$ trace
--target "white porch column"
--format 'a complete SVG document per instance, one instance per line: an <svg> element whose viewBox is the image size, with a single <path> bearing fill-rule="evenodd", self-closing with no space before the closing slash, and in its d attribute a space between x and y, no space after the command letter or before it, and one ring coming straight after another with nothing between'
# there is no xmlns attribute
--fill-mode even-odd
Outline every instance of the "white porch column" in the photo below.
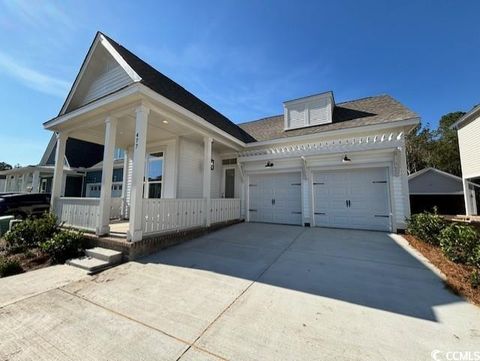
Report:
<svg viewBox="0 0 480 361"><path fill-rule="evenodd" d="M148 125L148 117L150 110L149 108L142 104L136 110L136 115L135 134L133 152L133 162L130 209L129 230L127 237L130 241L138 241L142 239L143 231L143 188L145 168L146 154L147 129Z"/></svg>
<svg viewBox="0 0 480 361"><path fill-rule="evenodd" d="M109 233L110 229L109 225L111 204L111 195L113 171L114 153L115 149L117 126L117 119L108 116L105 121L105 138L103 162L100 198L99 207L99 216L96 233L98 235L105 235Z"/></svg>
<svg viewBox="0 0 480 361"><path fill-rule="evenodd" d="M470 198L470 191L467 179L462 179L463 189L464 194L465 210L466 216L471 215Z"/></svg>
<svg viewBox="0 0 480 361"><path fill-rule="evenodd" d="M212 141L213 141L211 137L204 137L204 158L203 181L203 196L205 203L206 211L205 220L205 224L207 227L210 226L211 220L211 177L212 169L211 171L212 148Z"/></svg>
<svg viewBox="0 0 480 361"><path fill-rule="evenodd" d="M34 193L39 193L40 177L40 171L34 171L33 174L32 184L32 188L31 192Z"/></svg>
<svg viewBox="0 0 480 361"><path fill-rule="evenodd" d="M57 140L55 161L53 182L51 192L51 210L54 210L56 200L61 196L63 179L63 174L66 144L68 137L66 133L57 133Z"/></svg>
<svg viewBox="0 0 480 361"><path fill-rule="evenodd" d="M462 178L464 194L465 206L466 215L470 216L473 215L477 215L478 211L476 205L475 188L471 184L468 179Z"/></svg>
<svg viewBox="0 0 480 361"><path fill-rule="evenodd" d="M129 150L125 149L124 152L123 177L122 186L122 195L121 193L122 201L122 216L123 218L127 218L127 188L129 173L128 168L130 155Z"/></svg>

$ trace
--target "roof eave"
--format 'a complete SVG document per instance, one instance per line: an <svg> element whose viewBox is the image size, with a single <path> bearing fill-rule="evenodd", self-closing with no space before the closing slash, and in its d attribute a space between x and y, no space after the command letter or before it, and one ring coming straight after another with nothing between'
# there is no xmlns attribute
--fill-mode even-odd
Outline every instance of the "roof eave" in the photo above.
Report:
<svg viewBox="0 0 480 361"><path fill-rule="evenodd" d="M453 124L450 127L450 129L455 129L457 130L461 128L463 124L464 123L471 119L473 117L478 116L476 115L480 116L480 105L477 105L477 106L463 116Z"/></svg>
<svg viewBox="0 0 480 361"><path fill-rule="evenodd" d="M382 130L397 127L407 127L408 132L415 128L420 122L420 118L418 117L412 118L402 119L385 123L366 125L362 125L353 127L320 132L312 133L311 134L277 138L268 140L250 143L246 143L246 147L253 147L289 142L295 142L318 138L344 134L355 132L361 129L362 131L375 130Z"/></svg>

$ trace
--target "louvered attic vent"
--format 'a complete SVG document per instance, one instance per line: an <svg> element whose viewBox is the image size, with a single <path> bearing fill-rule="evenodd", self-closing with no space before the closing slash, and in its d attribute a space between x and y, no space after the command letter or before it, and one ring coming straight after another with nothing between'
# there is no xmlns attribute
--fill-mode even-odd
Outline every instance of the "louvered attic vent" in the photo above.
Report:
<svg viewBox="0 0 480 361"><path fill-rule="evenodd" d="M328 124L332 122L332 117L334 102L333 93L331 91L320 94L301 98L284 102L285 130L295 129L305 127L324 124Z"/></svg>

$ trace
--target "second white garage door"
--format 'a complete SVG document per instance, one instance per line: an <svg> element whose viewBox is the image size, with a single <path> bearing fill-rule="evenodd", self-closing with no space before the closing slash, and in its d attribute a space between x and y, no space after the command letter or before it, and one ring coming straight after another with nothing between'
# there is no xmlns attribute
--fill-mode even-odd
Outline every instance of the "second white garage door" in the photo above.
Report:
<svg viewBox="0 0 480 361"><path fill-rule="evenodd" d="M249 213L250 221L255 222L260 222L301 225L302 221L301 186L301 174L298 172L294 173L267 174L257 175L249 175Z"/></svg>
<svg viewBox="0 0 480 361"><path fill-rule="evenodd" d="M315 172L313 178L314 214L316 226L390 231L391 230L387 168L373 168L367 169Z"/></svg>

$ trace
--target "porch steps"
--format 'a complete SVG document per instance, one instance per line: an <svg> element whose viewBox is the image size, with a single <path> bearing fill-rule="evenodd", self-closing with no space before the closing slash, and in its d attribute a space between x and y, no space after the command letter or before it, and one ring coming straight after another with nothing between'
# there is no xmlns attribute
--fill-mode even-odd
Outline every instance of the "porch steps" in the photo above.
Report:
<svg viewBox="0 0 480 361"><path fill-rule="evenodd" d="M89 274L93 274L114 266L122 262L122 252L121 252L99 247L94 247L86 250L86 256L81 258L73 259L67 261L68 265L86 270Z"/></svg>

